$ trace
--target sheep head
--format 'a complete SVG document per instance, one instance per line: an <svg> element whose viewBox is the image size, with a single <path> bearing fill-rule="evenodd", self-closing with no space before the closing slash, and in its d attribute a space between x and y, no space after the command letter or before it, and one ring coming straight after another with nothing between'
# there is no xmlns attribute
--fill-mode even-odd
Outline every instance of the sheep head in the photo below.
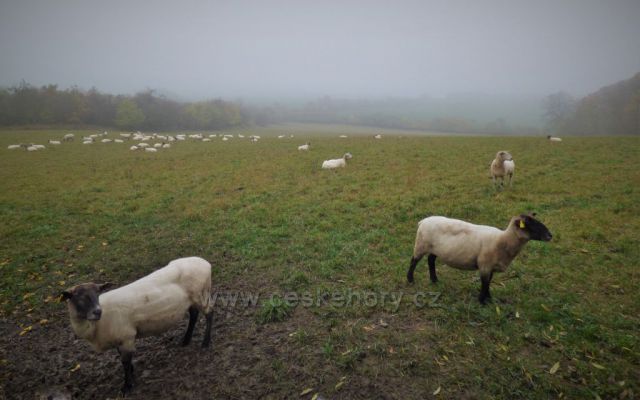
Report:
<svg viewBox="0 0 640 400"><path fill-rule="evenodd" d="M102 313L102 309L99 303L99 294L110 287L111 283L98 284L92 283L84 283L72 287L62 292L61 301L68 301L68 306L72 317L92 321L100 320Z"/></svg>
<svg viewBox="0 0 640 400"><path fill-rule="evenodd" d="M528 214L522 214L514 220L516 232L519 237L529 240L546 241L550 241L552 238L552 234L544 224L535 218L536 213L530 213Z"/></svg>

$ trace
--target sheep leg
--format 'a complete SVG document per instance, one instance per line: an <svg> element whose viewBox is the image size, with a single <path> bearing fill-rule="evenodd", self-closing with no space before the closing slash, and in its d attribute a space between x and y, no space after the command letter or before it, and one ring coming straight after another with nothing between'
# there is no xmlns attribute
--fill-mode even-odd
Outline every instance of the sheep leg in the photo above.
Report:
<svg viewBox="0 0 640 400"><path fill-rule="evenodd" d="M409 269L407 273L407 279L409 283L413 283L414 281L414 272L417 265L420 260L422 259L423 255L418 255L420 256L412 256L411 261Z"/></svg>
<svg viewBox="0 0 640 400"><path fill-rule="evenodd" d="M124 371L124 385L122 389L123 396L132 390L135 385L134 370L132 362L133 352L119 349L120 356Z"/></svg>
<svg viewBox="0 0 640 400"><path fill-rule="evenodd" d="M188 308L189 314L189 322L188 327L182 342L182 346L185 346L189 344L191 340L195 324L197 321L198 316L199 312L197 308L193 306L192 306Z"/></svg>
<svg viewBox="0 0 640 400"><path fill-rule="evenodd" d="M437 283L438 279L437 278L435 264L436 256L432 254L429 254L428 259L429 270L430 278L432 283Z"/></svg>
<svg viewBox="0 0 640 400"><path fill-rule="evenodd" d="M206 323L204 337L202 344L202 347L205 348L209 347L210 344L213 315L213 311L212 309L209 313L205 314L205 319Z"/></svg>
<svg viewBox="0 0 640 400"><path fill-rule="evenodd" d="M480 293L479 300L482 305L485 305L488 298L490 301L491 297L490 290L489 291L490 283L492 278L493 272L491 272L487 274L481 274L481 289Z"/></svg>

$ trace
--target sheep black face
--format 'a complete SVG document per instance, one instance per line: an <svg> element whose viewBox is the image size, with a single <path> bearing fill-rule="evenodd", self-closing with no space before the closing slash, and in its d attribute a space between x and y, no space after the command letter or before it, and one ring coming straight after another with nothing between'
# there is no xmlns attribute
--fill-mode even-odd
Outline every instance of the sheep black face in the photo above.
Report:
<svg viewBox="0 0 640 400"><path fill-rule="evenodd" d="M98 298L99 294L106 290L111 284L107 283L99 285L92 283L85 283L73 287L67 290L62 292L62 296L63 300L69 300L71 308L75 317L79 319L85 319L91 321L95 321L100 320L102 313Z"/></svg>
<svg viewBox="0 0 640 400"><path fill-rule="evenodd" d="M521 231L527 234L530 240L543 241L550 241L552 238L552 234L545 225L541 222L534 218L537 214L533 213L527 215L520 215L518 222L517 220L518 227Z"/></svg>

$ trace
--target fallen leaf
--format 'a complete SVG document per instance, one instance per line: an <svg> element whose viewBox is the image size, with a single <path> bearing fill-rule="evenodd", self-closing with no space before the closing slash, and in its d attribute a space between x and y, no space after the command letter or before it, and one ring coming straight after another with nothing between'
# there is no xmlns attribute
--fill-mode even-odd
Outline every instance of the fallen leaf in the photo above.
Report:
<svg viewBox="0 0 640 400"><path fill-rule="evenodd" d="M499 317L501 315L501 311L499 306L496 306L496 312Z"/></svg>
<svg viewBox="0 0 640 400"><path fill-rule="evenodd" d="M367 326L363 326L363 329L367 331L371 331L375 329L375 326L374 325L371 325Z"/></svg>
<svg viewBox="0 0 640 400"><path fill-rule="evenodd" d="M70 372L74 372L78 370L79 368L80 370L80 364L78 364L80 363L76 364L76 366L71 369L70 368Z"/></svg>
<svg viewBox="0 0 640 400"><path fill-rule="evenodd" d="M23 300L25 300L35 295L35 293L31 292L30 293L26 293L23 297Z"/></svg>
<svg viewBox="0 0 640 400"><path fill-rule="evenodd" d="M551 373L552 375L556 373L560 367L560 362L556 362L551 368L549 371L550 375Z"/></svg>
<svg viewBox="0 0 640 400"><path fill-rule="evenodd" d="M552 310L544 304L541 304L541 306L545 311L549 312Z"/></svg>
<svg viewBox="0 0 640 400"><path fill-rule="evenodd" d="M32 326L29 326L25 328L20 332L19 336L24 336L24 335L32 330Z"/></svg>
<svg viewBox="0 0 640 400"><path fill-rule="evenodd" d="M387 327L388 326L388 322L387 324L384 320L380 319L379 321L379 325L383 327Z"/></svg>
<svg viewBox="0 0 640 400"><path fill-rule="evenodd" d="M300 393L300 396L304 396L310 393L315 389L313 388L308 388L304 390Z"/></svg>
<svg viewBox="0 0 640 400"><path fill-rule="evenodd" d="M48 323L49 321L47 319L43 319L39 321L40 325L44 325Z"/></svg>
<svg viewBox="0 0 640 400"><path fill-rule="evenodd" d="M342 380L338 382L335 386L335 390L339 390L344 384L346 382Z"/></svg>
<svg viewBox="0 0 640 400"><path fill-rule="evenodd" d="M109 244L106 242L102 242L102 246L106 246Z"/></svg>
<svg viewBox="0 0 640 400"><path fill-rule="evenodd" d="M312 396L311 400L316 400L318 399L319 393L316 393Z"/></svg>
<svg viewBox="0 0 640 400"><path fill-rule="evenodd" d="M433 395L437 395L439 394L441 390L441 386L439 386L433 393Z"/></svg>
<svg viewBox="0 0 640 400"><path fill-rule="evenodd" d="M516 311L515 316L516 318L520 318L520 315L518 311Z"/></svg>
<svg viewBox="0 0 640 400"><path fill-rule="evenodd" d="M591 362L591 366L592 364L595 368L603 370L607 368L597 363L593 362Z"/></svg>

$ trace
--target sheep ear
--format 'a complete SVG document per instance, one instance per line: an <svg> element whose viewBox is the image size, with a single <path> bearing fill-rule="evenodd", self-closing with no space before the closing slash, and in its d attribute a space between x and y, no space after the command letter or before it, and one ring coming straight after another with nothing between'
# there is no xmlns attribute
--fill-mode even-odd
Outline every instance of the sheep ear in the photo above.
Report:
<svg viewBox="0 0 640 400"><path fill-rule="evenodd" d="M62 302L67 300L73 297L73 293L70 291L63 291L60 296L59 301Z"/></svg>
<svg viewBox="0 0 640 400"><path fill-rule="evenodd" d="M98 288L99 292L103 292L106 290L107 290L113 286L113 283L109 282L108 282L98 285Z"/></svg>

